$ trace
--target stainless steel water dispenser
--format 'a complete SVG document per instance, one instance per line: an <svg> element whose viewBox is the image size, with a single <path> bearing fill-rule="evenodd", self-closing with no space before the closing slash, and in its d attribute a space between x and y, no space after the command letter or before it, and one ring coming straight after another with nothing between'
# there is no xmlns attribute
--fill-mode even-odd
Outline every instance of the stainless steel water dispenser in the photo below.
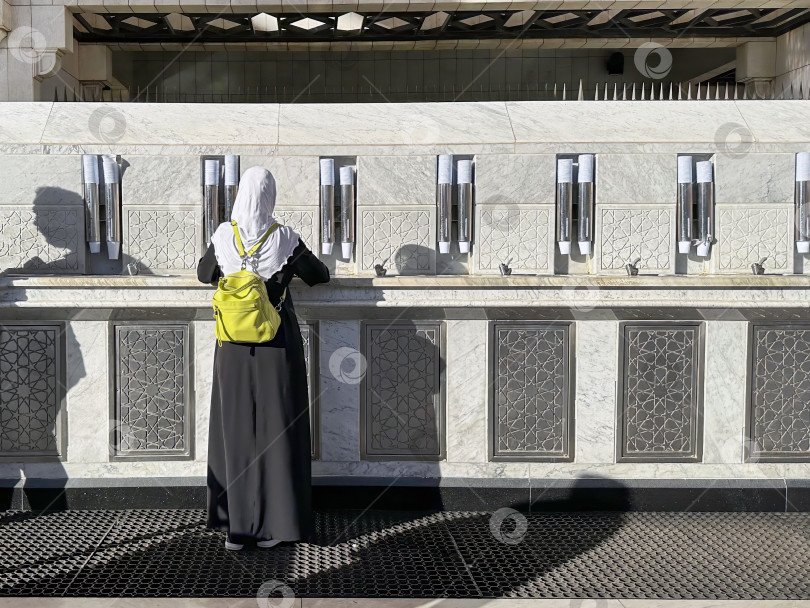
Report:
<svg viewBox="0 0 810 608"><path fill-rule="evenodd" d="M100 253L100 217L98 155L84 154L82 158L83 168L83 184L85 207L85 236L91 253Z"/></svg>

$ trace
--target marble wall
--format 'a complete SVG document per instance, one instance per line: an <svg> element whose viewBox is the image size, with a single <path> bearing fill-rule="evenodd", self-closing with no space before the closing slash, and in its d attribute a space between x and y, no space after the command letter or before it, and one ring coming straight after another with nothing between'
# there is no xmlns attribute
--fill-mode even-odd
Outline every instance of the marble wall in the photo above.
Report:
<svg viewBox="0 0 810 608"><path fill-rule="evenodd" d="M27 476L202 478L206 469L213 341L209 286L197 284L193 271L202 252L200 154L240 153L242 170L258 164L274 172L278 189L276 216L294 227L316 253L319 228L318 160L322 155L351 160L357 167L357 244L350 260L324 255L336 282L310 290L294 285L308 365L313 463L315 476L504 478L508 480L604 475L619 478L805 478L810 476L807 291L804 257L794 253L793 172L796 152L810 149L798 106L707 103L700 107L656 102L655 111L605 102L592 111L588 104L561 106L550 104L466 104L418 109L418 127L403 131L412 108L330 106L332 130L318 124L323 108L267 107L261 115L239 105L219 118L230 126L232 145L217 143L223 133L212 117L187 136L180 133L185 109L166 105L166 115L151 118L138 107L117 108L129 126L116 145L71 142L71 112L93 112L85 106L51 108L45 118L25 106L17 136L0 127L0 170L6 178L0 197L0 326L0 465L21 466ZM122 155L123 261L136 263L140 276L86 276L103 272L85 246L80 154L87 151ZM596 153L594 254L562 260L555 243L555 159L580 152ZM716 241L708 258L676 253L675 232L677 154L703 154L715 163ZM437 253L436 164L438 153L456 153L474 159L474 236L471 254ZM756 141L742 151L705 137L739 119ZM639 278L625 277L625 263L641 257ZM766 276L754 278L749 265L765 256ZM511 277L496 277L504 261L514 270ZM375 278L377 264L387 267L386 278ZM643 124L643 135L622 125Z"/></svg>
<svg viewBox="0 0 810 608"><path fill-rule="evenodd" d="M460 253L454 241L449 255L437 253L436 155L359 155L353 158L357 168L356 246L350 259L342 259L338 251L324 258L335 275L375 275L375 265L385 265L388 275L499 274L499 265L508 261L515 274L625 274L625 264L640 258L641 272L659 274L749 274L752 263L766 257L767 271L787 274L804 271L808 257L794 253L793 173L796 153L711 154L715 169L715 243L708 258L676 253L676 153L636 154L597 152L594 248L591 255L560 256L555 247L555 153L472 154L475 175L472 253ZM0 269L10 273L105 274L111 270L88 252L83 237L84 212L79 155L0 154L0 168L9 174L8 189L0 195ZM199 156L122 154L122 255L126 263L133 262L140 273L192 273L203 250ZM318 155L288 156L242 154L241 170L258 164L274 172L278 189L276 214L279 220L294 227L313 250L319 251ZM584 145L568 148L568 153L592 149ZM453 215L453 240L457 240L457 215ZM677 149L683 154L696 148L685 144Z"/></svg>
<svg viewBox="0 0 810 608"><path fill-rule="evenodd" d="M582 474L603 474L622 478L801 477L810 472L807 363L810 359L810 324L806 321L741 321L726 312L727 320L599 320L597 314L586 320L466 319L430 320L427 309L423 319L408 322L394 316L372 322L322 319L301 324L309 373L314 475L494 477L570 477ZM147 474L162 477L195 477L205 473L213 342L211 322L95 321L77 319L62 323L7 322L0 326L0 364L5 378L0 389L0 461L19 463L33 476L122 477Z"/></svg>

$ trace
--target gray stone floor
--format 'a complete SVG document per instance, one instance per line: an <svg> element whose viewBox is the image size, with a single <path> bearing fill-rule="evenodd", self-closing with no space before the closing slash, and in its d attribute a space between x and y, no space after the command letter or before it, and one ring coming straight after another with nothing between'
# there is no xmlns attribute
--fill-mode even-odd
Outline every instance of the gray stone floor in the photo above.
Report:
<svg viewBox="0 0 810 608"><path fill-rule="evenodd" d="M285 600L279 599L263 602L254 598L243 599L223 598L196 599L190 598L165 599L146 598L19 598L15 599L0 599L0 608L37 608L41 606L48 608L247 608L315 608L750 608L810 608L810 600L635 600L603 599L417 599L321 598Z"/></svg>
<svg viewBox="0 0 810 608"><path fill-rule="evenodd" d="M205 529L205 513L198 510L59 511L46 514L0 511L0 606L77 606L69 598L99 598L93 602L81 600L81 606L271 606L305 608L382 607L493 608L512 605L528 608L602 608L764 606L810 606L810 585L810 513L678 512L568 512L523 514L507 509L494 512L320 511L316 513L316 534L312 542L278 546L268 551L249 546L237 553L224 550L222 533Z"/></svg>

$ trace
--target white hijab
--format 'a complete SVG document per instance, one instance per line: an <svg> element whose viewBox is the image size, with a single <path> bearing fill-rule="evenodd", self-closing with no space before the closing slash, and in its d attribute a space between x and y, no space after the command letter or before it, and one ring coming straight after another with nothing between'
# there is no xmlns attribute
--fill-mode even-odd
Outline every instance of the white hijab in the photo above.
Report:
<svg viewBox="0 0 810 608"><path fill-rule="evenodd" d="M276 221L273 216L276 193L275 181L271 173L259 166L247 169L242 176L230 218L236 221L243 247L246 253ZM279 226L270 235L252 257L248 257L246 269L254 272L266 280L283 267L299 242L299 237L289 226ZM212 238L217 261L224 274L240 271L242 263L230 221L225 221L218 226Z"/></svg>

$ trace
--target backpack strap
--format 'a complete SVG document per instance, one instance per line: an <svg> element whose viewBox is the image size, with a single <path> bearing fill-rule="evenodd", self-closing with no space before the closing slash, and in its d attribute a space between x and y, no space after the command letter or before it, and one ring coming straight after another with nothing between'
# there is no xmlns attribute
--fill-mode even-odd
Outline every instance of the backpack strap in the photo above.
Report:
<svg viewBox="0 0 810 608"><path fill-rule="evenodd" d="M283 305L286 299L287 293L287 288L285 288L279 301L278 305L274 307L277 312L280 312Z"/></svg>
<svg viewBox="0 0 810 608"><path fill-rule="evenodd" d="M237 222L232 219L231 224L233 229L240 258L242 258L242 267L244 270L246 263L246 258L255 254L256 252L266 240L272 232L279 227L279 223L274 223L265 233L247 252L245 252L237 226Z"/></svg>

